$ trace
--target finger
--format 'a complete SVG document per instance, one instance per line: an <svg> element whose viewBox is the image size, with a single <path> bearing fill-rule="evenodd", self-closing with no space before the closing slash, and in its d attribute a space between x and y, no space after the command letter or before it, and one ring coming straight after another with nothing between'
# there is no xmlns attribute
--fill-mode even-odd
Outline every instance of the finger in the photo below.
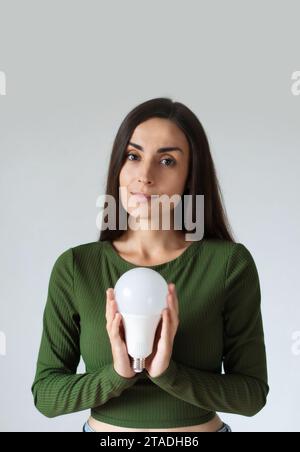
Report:
<svg viewBox="0 0 300 452"><path fill-rule="evenodd" d="M113 293L113 291L110 287L106 292L107 297L106 302L106 318L109 325L110 327L111 325L113 320L116 312L116 308L115 301Z"/></svg>
<svg viewBox="0 0 300 452"><path fill-rule="evenodd" d="M116 322L117 322L116 330L117 328L116 334L117 340L119 340L121 344L126 346L126 336L123 319L122 314L118 312L116 314L117 318Z"/></svg>
<svg viewBox="0 0 300 452"><path fill-rule="evenodd" d="M170 327L169 312L170 312L168 308L167 308L163 310L162 317L162 322L161 337L162 337L164 341L168 341L170 338Z"/></svg>
<svg viewBox="0 0 300 452"><path fill-rule="evenodd" d="M121 320L121 315L120 313L116 313L112 322L111 334L112 338L116 340L121 338L120 337L119 331Z"/></svg>
<svg viewBox="0 0 300 452"><path fill-rule="evenodd" d="M110 289L109 287L106 291L106 318L107 320L111 320L110 317L111 311L110 294Z"/></svg>
<svg viewBox="0 0 300 452"><path fill-rule="evenodd" d="M178 316L175 305L174 299L173 299L171 294L169 294L168 297L168 305L170 320L173 323L171 324L176 324L178 321Z"/></svg>

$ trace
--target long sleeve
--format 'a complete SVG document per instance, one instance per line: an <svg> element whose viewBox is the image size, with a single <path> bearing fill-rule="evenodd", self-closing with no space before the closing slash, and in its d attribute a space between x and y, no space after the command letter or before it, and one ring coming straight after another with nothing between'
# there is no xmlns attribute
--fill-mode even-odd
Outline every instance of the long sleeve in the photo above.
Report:
<svg viewBox="0 0 300 452"><path fill-rule="evenodd" d="M75 374L80 360L80 319L78 311L75 307L74 282L74 263L72 247L58 257L53 267L49 282L47 299L43 317L43 328L34 381L31 388L35 405L40 412L48 417L52 417L82 410L89 409L105 404L111 397L117 397L127 388L131 387L138 379L137 375L132 378L124 378L116 372L112 362L91 373Z"/></svg>
<svg viewBox="0 0 300 452"><path fill-rule="evenodd" d="M164 373L157 377L149 377L153 382L172 395L180 399L203 409L249 416L255 416L264 406L269 392L266 357L261 309L261 295L259 279L257 269L251 254L243 244L237 243L228 259L224 285L225 295L223 310L223 355L224 375L189 367L171 358L169 366Z"/></svg>

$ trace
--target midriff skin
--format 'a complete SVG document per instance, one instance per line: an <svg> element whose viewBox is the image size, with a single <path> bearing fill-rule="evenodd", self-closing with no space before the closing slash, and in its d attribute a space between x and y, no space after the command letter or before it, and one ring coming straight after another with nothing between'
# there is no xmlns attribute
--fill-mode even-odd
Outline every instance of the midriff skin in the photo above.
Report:
<svg viewBox="0 0 300 452"><path fill-rule="evenodd" d="M89 425L94 431L99 432L216 432L224 425L217 413L214 418L207 422L202 424L180 427L160 429L156 428L149 429L133 428L121 427L105 423L97 420L90 416L88 420Z"/></svg>
<svg viewBox="0 0 300 452"><path fill-rule="evenodd" d="M223 422L216 413L215 417L206 423L188 426L160 429L145 429L121 427L105 423L97 420L90 416L88 422L92 429L98 432L131 432L129 431L142 432L216 432L223 426ZM175 259L185 251L193 242L185 242L183 247L178 248L171 253L164 255L160 254L160 260L155 262L151 261L143 261L140 256L135 255L132 253L129 254L126 249L126 242L114 241L111 243L121 257L129 262L136 264L134 265L147 266L156 265Z"/></svg>

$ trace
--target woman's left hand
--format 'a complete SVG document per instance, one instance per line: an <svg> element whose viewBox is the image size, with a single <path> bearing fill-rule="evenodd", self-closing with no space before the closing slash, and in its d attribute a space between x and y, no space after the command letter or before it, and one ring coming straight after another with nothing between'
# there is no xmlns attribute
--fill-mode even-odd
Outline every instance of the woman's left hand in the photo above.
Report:
<svg viewBox="0 0 300 452"><path fill-rule="evenodd" d="M157 328L154 340L153 349L152 353L145 360L145 368L150 376L154 378L159 376L168 368L172 353L174 338L176 334L179 322L179 307L175 284L171 283L168 286L167 305L169 306L162 311L162 318Z"/></svg>

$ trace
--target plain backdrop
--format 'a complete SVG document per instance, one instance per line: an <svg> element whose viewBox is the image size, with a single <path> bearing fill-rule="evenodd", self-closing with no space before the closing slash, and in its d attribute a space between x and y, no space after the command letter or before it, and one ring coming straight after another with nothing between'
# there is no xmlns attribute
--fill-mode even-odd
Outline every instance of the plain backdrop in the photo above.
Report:
<svg viewBox="0 0 300 452"><path fill-rule="evenodd" d="M104 191L111 148L117 129L127 113L140 102L156 97L170 97L187 105L199 118L207 132L229 219L237 241L244 244L254 256L260 277L263 315L268 361L270 392L266 407L256 417L220 414L234 431L299 431L300 377L299 237L300 221L298 196L299 192L300 97L291 91L293 73L300 70L299 50L300 34L300 3L296 1L180 1L176 0L76 1L1 0L0 5L0 71L6 75L6 95L0 95L0 155L1 181L0 204L1 219L0 300L0 336L5 353L0 354L0 431L80 431L89 411L48 419L36 410L30 390L34 375L50 272L57 256L70 247L97 240L99 235L95 217L100 213L95 201ZM81 362L78 371L85 371Z"/></svg>

